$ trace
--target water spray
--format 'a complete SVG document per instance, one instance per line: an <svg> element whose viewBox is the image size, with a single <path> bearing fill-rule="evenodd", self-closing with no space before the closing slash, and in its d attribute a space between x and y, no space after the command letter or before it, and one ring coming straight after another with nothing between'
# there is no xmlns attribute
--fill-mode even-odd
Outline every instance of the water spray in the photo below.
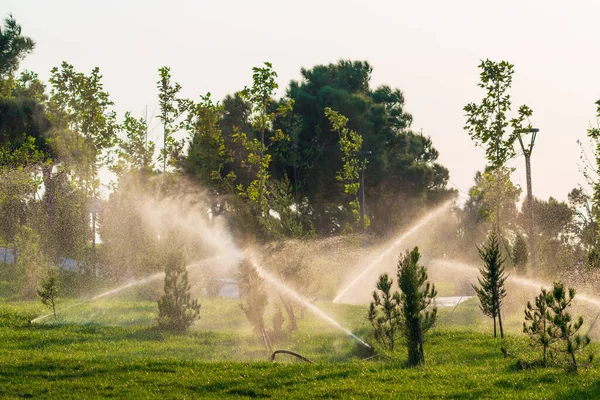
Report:
<svg viewBox="0 0 600 400"><path fill-rule="evenodd" d="M534 289L551 289L551 286L543 282L530 279L525 277L509 275L508 277L508 281L512 282L524 287L528 287ZM472 272L479 272L479 268L462 262L456 262L445 260L433 260L434 263L445 264L452 268L458 268ZM600 308L600 299L583 294L578 293L574 299L576 301L580 301L586 303L595 307Z"/></svg>
<svg viewBox="0 0 600 400"><path fill-rule="evenodd" d="M160 272L142 279L133 281L129 283L94 296L70 305L59 310L61 312L75 307L81 305L115 294L129 288L162 279L165 277L165 272ZM191 265L192 268L196 268L201 265L221 259L221 256L217 256L199 261ZM31 320L31 323L35 323L54 315L53 313L48 313Z"/></svg>
<svg viewBox="0 0 600 400"><path fill-rule="evenodd" d="M260 266L251 255L247 258L253 267L261 277L277 288L280 291L284 293L301 303L322 319L339 329L363 345L368 348L372 348L371 346L350 331L320 309L311 302L293 290L270 274L260 267Z"/></svg>
<svg viewBox="0 0 600 400"><path fill-rule="evenodd" d="M454 200L449 200L433 211L423 217L408 230L392 243L381 253L364 268L362 272L341 291L339 293L333 301L333 303L337 303L341 298L371 270L376 266L380 264L381 261L393 251L397 249L407 237L413 234L450 207Z"/></svg>

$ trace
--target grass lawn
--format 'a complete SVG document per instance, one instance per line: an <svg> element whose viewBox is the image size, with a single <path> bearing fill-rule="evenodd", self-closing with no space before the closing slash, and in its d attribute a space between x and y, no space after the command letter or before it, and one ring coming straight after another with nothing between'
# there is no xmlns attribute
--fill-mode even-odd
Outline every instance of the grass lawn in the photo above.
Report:
<svg viewBox="0 0 600 400"><path fill-rule="evenodd" d="M506 398L598 398L600 394L600 363L571 374L558 367L519 371L514 359L505 359L499 350L502 341L490 337L490 323L479 315L474 301L462 304L453 312L443 308L437 329L428 333L425 349L426 366L410 369L405 367L406 351L403 347L392 355L388 354L365 360L368 355L357 343L340 331L308 313L299 322L299 331L281 338L275 347L297 351L315 361L312 365L281 357L273 363L266 361L268 356L250 330L236 301L202 299L202 318L188 335L174 335L155 328L156 302L108 300L74 306L62 312L62 321L45 320L30 325L29 320L48 311L38 302L0 301L0 398L92 398L97 397L130 398L268 397L275 398ZM317 304L359 336L368 338L366 307L323 304ZM525 337L513 326L504 344L511 352L533 358ZM75 302L67 301L62 308Z"/></svg>

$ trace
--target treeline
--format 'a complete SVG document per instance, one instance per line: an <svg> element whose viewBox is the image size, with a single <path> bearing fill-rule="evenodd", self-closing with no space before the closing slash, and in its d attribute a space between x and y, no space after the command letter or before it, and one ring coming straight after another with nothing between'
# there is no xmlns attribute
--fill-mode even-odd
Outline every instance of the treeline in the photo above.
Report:
<svg viewBox="0 0 600 400"><path fill-rule="evenodd" d="M367 230L373 235L384 235L407 223L415 213L449 195L447 169L436 162L438 154L429 138L410 130L412 117L406 110L402 91L385 86L370 87L372 68L367 62L343 61L301 70L301 80L291 82L280 99L274 96L279 87L276 73L270 62L254 69L248 86L218 102L208 93L193 99L184 98L168 67L159 68L157 82L159 104L156 122L127 112L122 119L117 114L98 67L85 74L66 62L52 69L49 81L43 83L33 71L19 72L19 62L36 47L33 40L23 35L17 22L9 15L0 34L0 242L10 248L26 239L37 243L50 264L56 264L66 258L80 261L79 268L98 275L97 266L103 264L123 275L158 269L162 262L156 233L145 229L135 208L140 194L167 197L202 188L202 200L208 202L208 218L224 217L236 238L258 241L333 235L359 230L359 173L364 172ZM116 174L108 200L101 199L99 173L107 168ZM164 139L155 144L150 138L150 126L160 122ZM143 249L146 255L132 254L132 249Z"/></svg>

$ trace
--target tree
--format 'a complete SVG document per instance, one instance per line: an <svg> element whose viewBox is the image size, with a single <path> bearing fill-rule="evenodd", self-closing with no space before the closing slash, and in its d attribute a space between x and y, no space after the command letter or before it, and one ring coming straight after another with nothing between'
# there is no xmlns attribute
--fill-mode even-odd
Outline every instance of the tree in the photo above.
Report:
<svg viewBox="0 0 600 400"><path fill-rule="evenodd" d="M264 321L264 315L268 301L267 295L264 289L264 282L254 267L248 261L244 261L239 265L238 284L240 292L240 296L243 301L240 305L252 327L255 332L262 340L267 351L272 352L272 347L271 340Z"/></svg>
<svg viewBox="0 0 600 400"><path fill-rule="evenodd" d="M168 159L180 150L182 143L178 143L173 135L181 128L177 121L182 114L186 111L188 103L186 100L177 97L181 89L181 85L178 83L171 84L171 72L169 67L164 66L159 69L160 79L157 83L160 111L159 118L163 125L163 146L160 153L159 158L163 165L163 173L166 173L167 163Z"/></svg>
<svg viewBox="0 0 600 400"><path fill-rule="evenodd" d="M583 324L583 317L579 316L574 322L568 310L575 295L575 289L571 288L567 291L562 283L554 282L552 290L552 296L548 298L547 305L552 311L552 322L554 326L554 338L562 341L566 346L561 350L567 354L570 359L569 364L572 369L577 371L578 365L576 354L584 348L590 343L590 338L586 335L581 336L578 332Z"/></svg>
<svg viewBox="0 0 600 400"><path fill-rule="evenodd" d="M504 284L507 277L504 270L504 259L500 253L498 237L495 231L490 231L487 242L482 248L478 248L479 255L483 262L483 266L479 270L481 277L478 277L479 287L472 285L480 301L480 308L483 313L493 319L494 323L494 337L497 337L496 322L497 317L500 331L501 338L504 338L501 311L502 299L506 296L506 292Z"/></svg>
<svg viewBox="0 0 600 400"><path fill-rule="evenodd" d="M116 114L112 109L113 103L104 88L99 68L93 68L89 76L77 71L70 64L63 62L60 69L56 67L52 69L50 80L52 87L48 106L54 134L53 143L58 149L62 163L59 169L65 171L85 193L87 210L92 214L91 235L92 251L92 265L96 266L96 213L91 207L93 200L99 197L99 187L98 172L101 166L108 164L112 155L111 151L118 142L117 131ZM51 181L53 173L51 167L45 174L45 181ZM89 226L89 212L83 212L84 223Z"/></svg>
<svg viewBox="0 0 600 400"><path fill-rule="evenodd" d="M265 62L263 67L253 67L253 87L247 87L239 94L250 104L251 110L250 118L252 127L258 134L259 138L248 138L248 134L238 131L233 137L245 148L248 154L246 159L242 160L242 164L254 175L253 179L246 188L238 184L238 190L241 196L247 199L255 208L257 215L264 216L268 211L266 184L270 176L269 171L272 156L268 151L272 144L278 141L289 140L288 136L280 129L275 129L269 138L267 134L273 130L273 122L277 116L284 116L291 112L293 105L293 101L283 101L274 112L269 109L273 103L272 97L278 86L275 80L277 76L270 62Z"/></svg>
<svg viewBox="0 0 600 400"><path fill-rule="evenodd" d="M522 234L517 234L513 248L512 257L514 263L517 269L520 273L524 273L526 271L526 267L528 259L528 253L527 244L525 239Z"/></svg>
<svg viewBox="0 0 600 400"><path fill-rule="evenodd" d="M232 151L226 147L220 124L224 111L223 105L213 103L210 92L205 96L200 96L200 101L196 103L191 100L188 105L188 113L184 122L185 128L190 136L187 156L183 163L183 168L187 174L200 183L206 190L210 190L211 211L213 216L217 216L225 211L225 202L222 195L231 194L228 186L235 178L235 173L224 175L225 164L232 161Z"/></svg>
<svg viewBox="0 0 600 400"><path fill-rule="evenodd" d="M347 203L347 195L344 191L344 184L336 178L343 165L338 132L331 130L331 123L324 111L327 106L348 118L347 128L362 136L364 148L370 150L368 178L365 182L366 203L370 205L369 214L372 229L379 234L394 231L413 217L404 207L401 213L394 205L400 200L416 209L438 201L444 194L449 172L436 162L438 155L428 137L408 131L413 117L406 111L404 94L399 90L384 86L370 88L369 83L373 67L367 62L341 60L336 63L301 70L302 80L290 82L287 93L294 102L294 117L276 121L277 125L285 126L293 134L290 143L296 147L284 153L288 155L274 160L273 176L284 173L290 177L299 202L303 202L317 233L329 235L343 230L345 223L340 223L347 211L339 209Z"/></svg>
<svg viewBox="0 0 600 400"><path fill-rule="evenodd" d="M435 287L427 281L427 273L425 267L419 264L420 254L416 246L411 252L407 250L405 254L400 257L398 263L398 281L401 292L402 313L404 322L404 333L408 350L408 365L413 366L424 363L423 336L435 323L437 316L437 306L430 311L426 311L437 294Z"/></svg>
<svg viewBox="0 0 600 400"><path fill-rule="evenodd" d="M526 106L520 106L519 111L519 117L509 120L508 113L512 107L509 92L512 82L512 76L514 72L513 65L505 61L495 62L488 59L480 63L479 68L481 70L479 87L485 90L486 94L480 104L472 103L467 104L463 109L466 113L467 120L464 128L475 143L484 148L491 172L500 175L493 179L496 187L494 191L499 194L504 191L504 180L501 176L506 175L508 182L511 170L505 170L506 161L515 155L514 142L523 132L523 123L525 118L531 116L531 110ZM501 198L496 195L494 228L501 237ZM513 132L506 131L510 121L512 124Z"/></svg>
<svg viewBox="0 0 600 400"><path fill-rule="evenodd" d="M339 137L339 144L342 154L342 168L336 173L336 179L344 184L344 191L350 198L349 206L355 225L358 225L361 219L360 211L359 194L360 183L359 182L359 174L366 168L367 160L359 158L358 153L361 150L363 141L361 136L354 131L347 128L348 118L335 111L327 106L324 111L332 126L332 130L338 133ZM370 225L366 216L365 226Z"/></svg>
<svg viewBox="0 0 600 400"><path fill-rule="evenodd" d="M40 235L30 227L26 226L21 226L15 240L15 246L17 254L17 271L20 283L20 292L22 297L26 299L33 299L36 297L38 285L43 273L44 269L48 268L49 262L42 250L40 243Z"/></svg>
<svg viewBox="0 0 600 400"><path fill-rule="evenodd" d="M33 51L35 47L35 43L31 38L23 36L21 27L16 21L11 14L4 20L4 27L0 29L0 98L5 97L9 97L12 93L14 81L13 80L14 75L18 69L20 63L25 56Z"/></svg>
<svg viewBox="0 0 600 400"><path fill-rule="evenodd" d="M119 175L132 170L138 171L145 175L150 174L153 170L154 165L153 158L155 147L155 143L149 139L148 125L147 121L143 118L138 119L132 116L130 112L126 112L124 119L121 125L121 129L126 135L125 139L120 141L118 150L119 160L111 169Z"/></svg>
<svg viewBox="0 0 600 400"><path fill-rule="evenodd" d="M375 288L378 289L373 292L373 300L370 304L368 315L368 319L372 326L373 333L375 338L383 347L393 351L398 336L401 332L403 325L400 293L396 291L392 292L393 280L385 273L380 276Z"/></svg>
<svg viewBox="0 0 600 400"><path fill-rule="evenodd" d="M159 316L158 320L159 326L178 332L185 332L195 320L199 319L200 305L197 300L191 300L190 291L191 287L188 281L188 273L186 268L184 259L181 252L171 252L168 257L165 268L164 295L158 300Z"/></svg>
<svg viewBox="0 0 600 400"><path fill-rule="evenodd" d="M54 265L53 267L49 268L47 272L46 277L42 279L40 283L40 287L37 292L43 304L51 308L55 319L58 319L56 308L56 300L58 296L59 292L59 288L58 271Z"/></svg>
<svg viewBox="0 0 600 400"><path fill-rule="evenodd" d="M531 346L541 345L542 349L542 365L546 367L547 361L547 354L552 344L557 340L556 335L555 328L552 324L553 321L549 306L553 300L552 295L546 289L542 289L540 294L535 299L535 307L528 301L525 311L525 321L523 324L523 332L529 334L531 341Z"/></svg>

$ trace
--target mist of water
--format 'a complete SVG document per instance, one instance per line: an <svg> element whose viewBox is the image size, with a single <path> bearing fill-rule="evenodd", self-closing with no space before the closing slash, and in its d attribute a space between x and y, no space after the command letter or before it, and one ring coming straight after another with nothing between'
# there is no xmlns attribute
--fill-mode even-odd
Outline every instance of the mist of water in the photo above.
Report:
<svg viewBox="0 0 600 400"><path fill-rule="evenodd" d="M56 311L60 313L75 307L91 302L116 294L130 288L153 282L165 278L165 272L160 272L138 280L134 280L121 286L117 287L81 301L60 309ZM195 262L186 267L189 269L195 269L207 264L218 260L223 257L216 256ZM53 313L49 313L31 320L31 323L35 323L54 315Z"/></svg>
<svg viewBox="0 0 600 400"><path fill-rule="evenodd" d="M302 296L280 281L260 267L260 266L252 256L248 257L253 267L262 278L283 293L298 302L302 304L313 312L317 316L337 328L357 341L366 347L371 349L371 346L350 331L307 299Z"/></svg>
<svg viewBox="0 0 600 400"><path fill-rule="evenodd" d="M543 288L550 290L551 286L544 282L516 275L509 275L507 281L518 285L524 287L539 290ZM466 263L446 260L434 260L433 263L443 265L447 268L456 271L457 269L461 269L471 274L475 274L479 273L479 267L471 265ZM600 308L600 299L584 294L577 293L573 301L583 302L596 307Z"/></svg>
<svg viewBox="0 0 600 400"><path fill-rule="evenodd" d="M393 252L397 251L398 247L410 236L416 233L421 229L428 225L432 221L441 214L449 209L454 200L449 200L437 208L420 219L401 235L384 248L384 250L379 253L377 257L371 260L362 270L345 288L340 291L333 301L333 303L338 303L350 289L362 280L362 278L375 268L381 265L383 259Z"/></svg>

